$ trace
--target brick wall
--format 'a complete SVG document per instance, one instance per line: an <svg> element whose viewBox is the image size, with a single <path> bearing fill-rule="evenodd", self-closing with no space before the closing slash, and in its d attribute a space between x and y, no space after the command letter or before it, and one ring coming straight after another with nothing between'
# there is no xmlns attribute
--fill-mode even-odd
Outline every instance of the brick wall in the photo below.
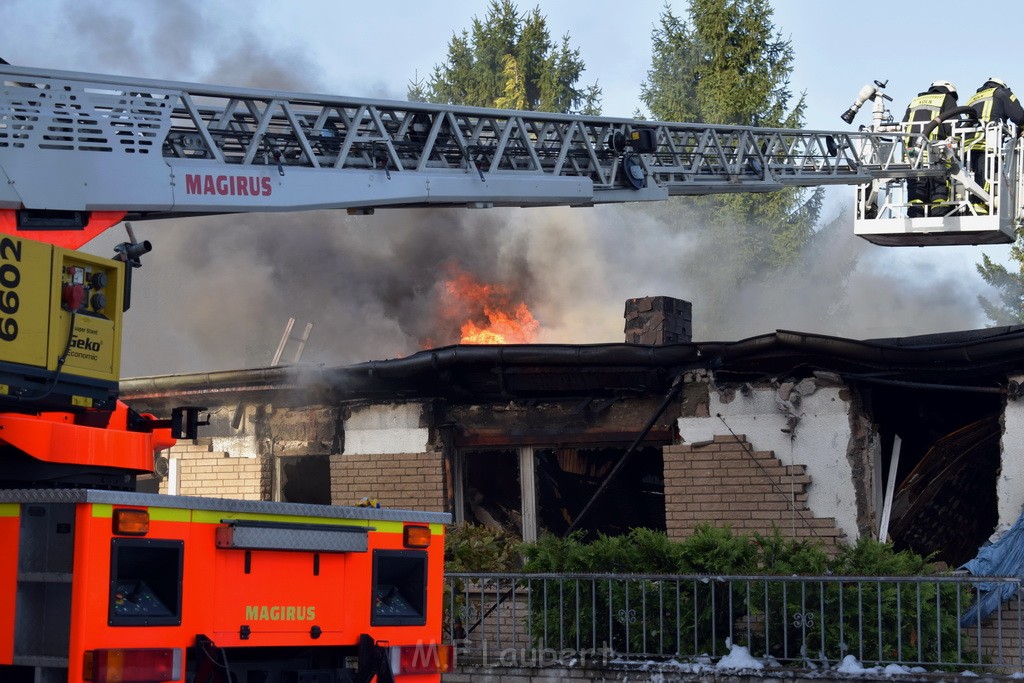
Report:
<svg viewBox="0 0 1024 683"><path fill-rule="evenodd" d="M829 548L835 548L844 535L832 518L815 518L807 507L807 488L812 482L803 465L786 466L769 451L755 451L744 436L723 435L703 444L672 445L664 448L666 525L669 536L678 539L688 537L698 524L707 523L730 527L734 532L771 534L775 525L785 536L799 538L818 538Z"/></svg>
<svg viewBox="0 0 1024 683"><path fill-rule="evenodd" d="M445 512L445 497L442 455L437 452L422 453L388 454L355 454L331 456L331 480L332 502L337 505L355 505L364 497L376 498L382 507Z"/></svg>
<svg viewBox="0 0 1024 683"><path fill-rule="evenodd" d="M530 621L529 594L521 582L513 593L509 593L512 584L506 581L499 588L493 585L465 584L459 581L453 598L447 594L445 598L445 613L454 605L457 622L452 626L453 633L449 634L447 620L443 637L447 640L450 634L454 636L451 640L456 646L458 659L464 663L480 663L495 662L508 665L511 652L518 656L534 647L543 648L556 647L558 644L546 644L534 640L530 634ZM461 639L454 631L460 625L467 635ZM505 662L500 661L504 654ZM534 662L540 664L535 656Z"/></svg>
<svg viewBox="0 0 1024 683"><path fill-rule="evenodd" d="M271 488L271 469L269 457L232 457L226 451L213 451L211 439L199 439L195 441L181 441L164 454L171 460L178 459L178 480L177 495L184 495L251 500L269 500ZM168 478L164 478L160 485L160 493L168 493Z"/></svg>
<svg viewBox="0 0 1024 683"><path fill-rule="evenodd" d="M965 647L975 652L980 651L986 662L993 664L998 671L1017 675L1024 674L1024 611L1024 597L1019 593L1003 604L1001 610L994 612L982 622L980 633L977 627L964 628L962 631Z"/></svg>

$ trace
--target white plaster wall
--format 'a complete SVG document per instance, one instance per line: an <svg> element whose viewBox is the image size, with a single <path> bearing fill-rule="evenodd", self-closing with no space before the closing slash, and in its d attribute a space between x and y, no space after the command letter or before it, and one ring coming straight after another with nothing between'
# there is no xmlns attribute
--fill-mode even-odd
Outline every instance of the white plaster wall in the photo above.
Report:
<svg viewBox="0 0 1024 683"><path fill-rule="evenodd" d="M805 465L813 481L808 489L808 506L817 517L833 517L850 540L858 539L856 499L847 451L851 435L848 415L849 405L840 396L840 387L812 387L813 392L802 395L799 404L793 411L800 418L793 435L781 431L787 427L789 405L781 404L776 389L753 389L745 395L738 391L730 402L722 402L723 396L712 388L709 418L679 418L680 435L686 443L707 441L718 435L733 433L746 436L753 448L760 451L773 451L778 459L785 465Z"/></svg>
<svg viewBox="0 0 1024 683"><path fill-rule="evenodd" d="M229 457L241 457L254 458L258 456L260 450L254 434L226 437L212 437L212 450L216 452L223 452L227 453Z"/></svg>
<svg viewBox="0 0 1024 683"><path fill-rule="evenodd" d="M423 453L428 450L429 430L421 426L423 408L421 404L408 403L402 404L365 406L352 409L350 417L344 421L345 438L344 454L376 454Z"/></svg>
<svg viewBox="0 0 1024 683"><path fill-rule="evenodd" d="M1004 414L1004 430L1001 443L1001 468L997 483L997 490L999 525L1012 525L1020 517L1024 501L1024 437L1024 399L1008 400ZM1019 383L1024 382L1024 375L1009 378Z"/></svg>

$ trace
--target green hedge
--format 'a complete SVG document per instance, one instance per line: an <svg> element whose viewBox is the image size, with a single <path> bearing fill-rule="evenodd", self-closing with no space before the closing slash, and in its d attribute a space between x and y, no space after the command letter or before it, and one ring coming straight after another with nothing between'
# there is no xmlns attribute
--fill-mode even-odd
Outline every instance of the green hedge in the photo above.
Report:
<svg viewBox="0 0 1024 683"><path fill-rule="evenodd" d="M969 590L958 596L959 587L952 584L918 584L815 582L813 576L928 576L936 573L928 558L909 552L896 552L891 545L863 539L831 556L819 542L787 539L776 529L772 535L736 535L729 529L702 524L688 539L673 542L663 533L639 528L619 537L601 536L587 543L579 533L566 538L546 537L526 545L513 536L476 527L456 527L450 533L446 546L448 571L488 572L706 575L703 579L682 582L634 579L611 581L571 580L548 582L546 591L530 591L531 632L536 645L543 647L612 647L615 652L669 657L705 653L722 655L728 652L727 641L748 646L753 654L791 661L823 657L834 662L851 653L863 661L948 661L956 658L959 637L954 606L970 604ZM758 581L757 576L806 577L803 582ZM751 581L729 583L717 579L721 576L750 576ZM967 661L971 656L959 642L960 656Z"/></svg>

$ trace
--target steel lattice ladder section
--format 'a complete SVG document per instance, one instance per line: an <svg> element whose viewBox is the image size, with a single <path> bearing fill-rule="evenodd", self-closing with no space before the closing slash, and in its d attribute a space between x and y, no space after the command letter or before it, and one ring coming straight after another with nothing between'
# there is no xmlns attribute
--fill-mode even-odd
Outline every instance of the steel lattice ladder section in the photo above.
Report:
<svg viewBox="0 0 1024 683"><path fill-rule="evenodd" d="M205 207L182 203L182 174L191 169L209 174L258 172L280 179L299 169L337 180L338 175L381 174L387 179L356 195L328 197L313 208L406 205L516 205L581 204L662 199L667 196L777 190L782 187L867 183L871 179L941 174L920 157L903 159L901 136L866 132L811 131L701 125L320 96L0 66L0 166L19 191L17 197L0 195L0 208L31 208L33 173L19 174L18 153L46 152L41 159L93 155L89 169L102 170L105 155L119 159L109 168L123 186L132 177L143 190L153 172L132 172L132 163L158 156L171 176L174 201L135 199L127 187L121 206L155 217L175 212L240 210L238 203L207 201ZM387 182L420 176L424 183L444 181L457 183L441 192L387 188ZM646 131L647 148L630 144L636 131ZM644 180L638 184L629 177L630 168L641 168ZM94 208L117 204L99 192ZM553 181L571 181L566 189L548 190ZM48 177L60 179L59 166ZM520 184L499 185L516 178Z"/></svg>
<svg viewBox="0 0 1024 683"><path fill-rule="evenodd" d="M708 194L740 184L767 191L786 185L856 184L891 174L905 174L915 166L894 160L888 135L718 127L498 110L472 109L414 103L368 103L227 97L215 106L198 106L193 95L184 91L173 111L174 124L164 146L164 155L179 158L212 158L227 164L301 166L329 169L381 169L387 172L462 171L470 169L478 173L540 173L551 176L580 176L592 179L597 190L622 187L617 161L625 150L614 143L617 134L627 139L635 129L654 130L658 149L643 156L657 184L673 194ZM209 101L208 93L197 93Z"/></svg>

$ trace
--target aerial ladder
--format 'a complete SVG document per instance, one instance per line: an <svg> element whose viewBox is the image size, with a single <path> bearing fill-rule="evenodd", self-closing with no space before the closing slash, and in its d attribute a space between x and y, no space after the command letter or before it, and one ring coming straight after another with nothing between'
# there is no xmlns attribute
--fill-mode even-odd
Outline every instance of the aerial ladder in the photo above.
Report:
<svg viewBox="0 0 1024 683"><path fill-rule="evenodd" d="M591 205L602 203L664 200L670 196L775 191L784 187L858 185L855 232L873 242L890 245L1009 243L1021 219L1018 141L997 122L983 128L965 119L951 139L932 142L924 131L908 132L885 111L884 83L865 86L851 114L868 100L874 103L872 124L854 132L791 130L663 122L384 101L212 86L3 66L0 106L0 196L1 223L30 236L32 230L75 229L79 243L118 221L238 212L345 208L359 214L386 207ZM907 178L947 176L963 203L941 220L907 218L904 186ZM986 141L986 183L968 180L965 145L981 135ZM966 210L968 187L991 208L985 216Z"/></svg>
<svg viewBox="0 0 1024 683"><path fill-rule="evenodd" d="M873 123L857 131L812 131L705 125L448 106L202 85L0 65L0 542L13 551L0 555L0 680L19 682L235 681L435 681L451 664L452 648L441 644L443 526L449 516L439 513L219 500L136 493L135 476L152 470L154 451L196 434L203 409L186 405L166 419L137 414L117 399L122 315L130 304L131 274L151 247L131 234L110 259L74 251L117 223L214 214L339 209L359 215L396 207L578 206L829 185L857 185L855 232L882 245L990 244L1012 242L1019 222L1020 156L1014 131L962 118L952 138L933 142L928 132L906 131L885 112L883 83L865 88L852 109L874 102ZM954 189L944 216L907 217L904 188L908 178L945 177ZM986 183L966 173L965 149L981 135L986 141ZM981 201L990 207L984 216L969 209Z"/></svg>

